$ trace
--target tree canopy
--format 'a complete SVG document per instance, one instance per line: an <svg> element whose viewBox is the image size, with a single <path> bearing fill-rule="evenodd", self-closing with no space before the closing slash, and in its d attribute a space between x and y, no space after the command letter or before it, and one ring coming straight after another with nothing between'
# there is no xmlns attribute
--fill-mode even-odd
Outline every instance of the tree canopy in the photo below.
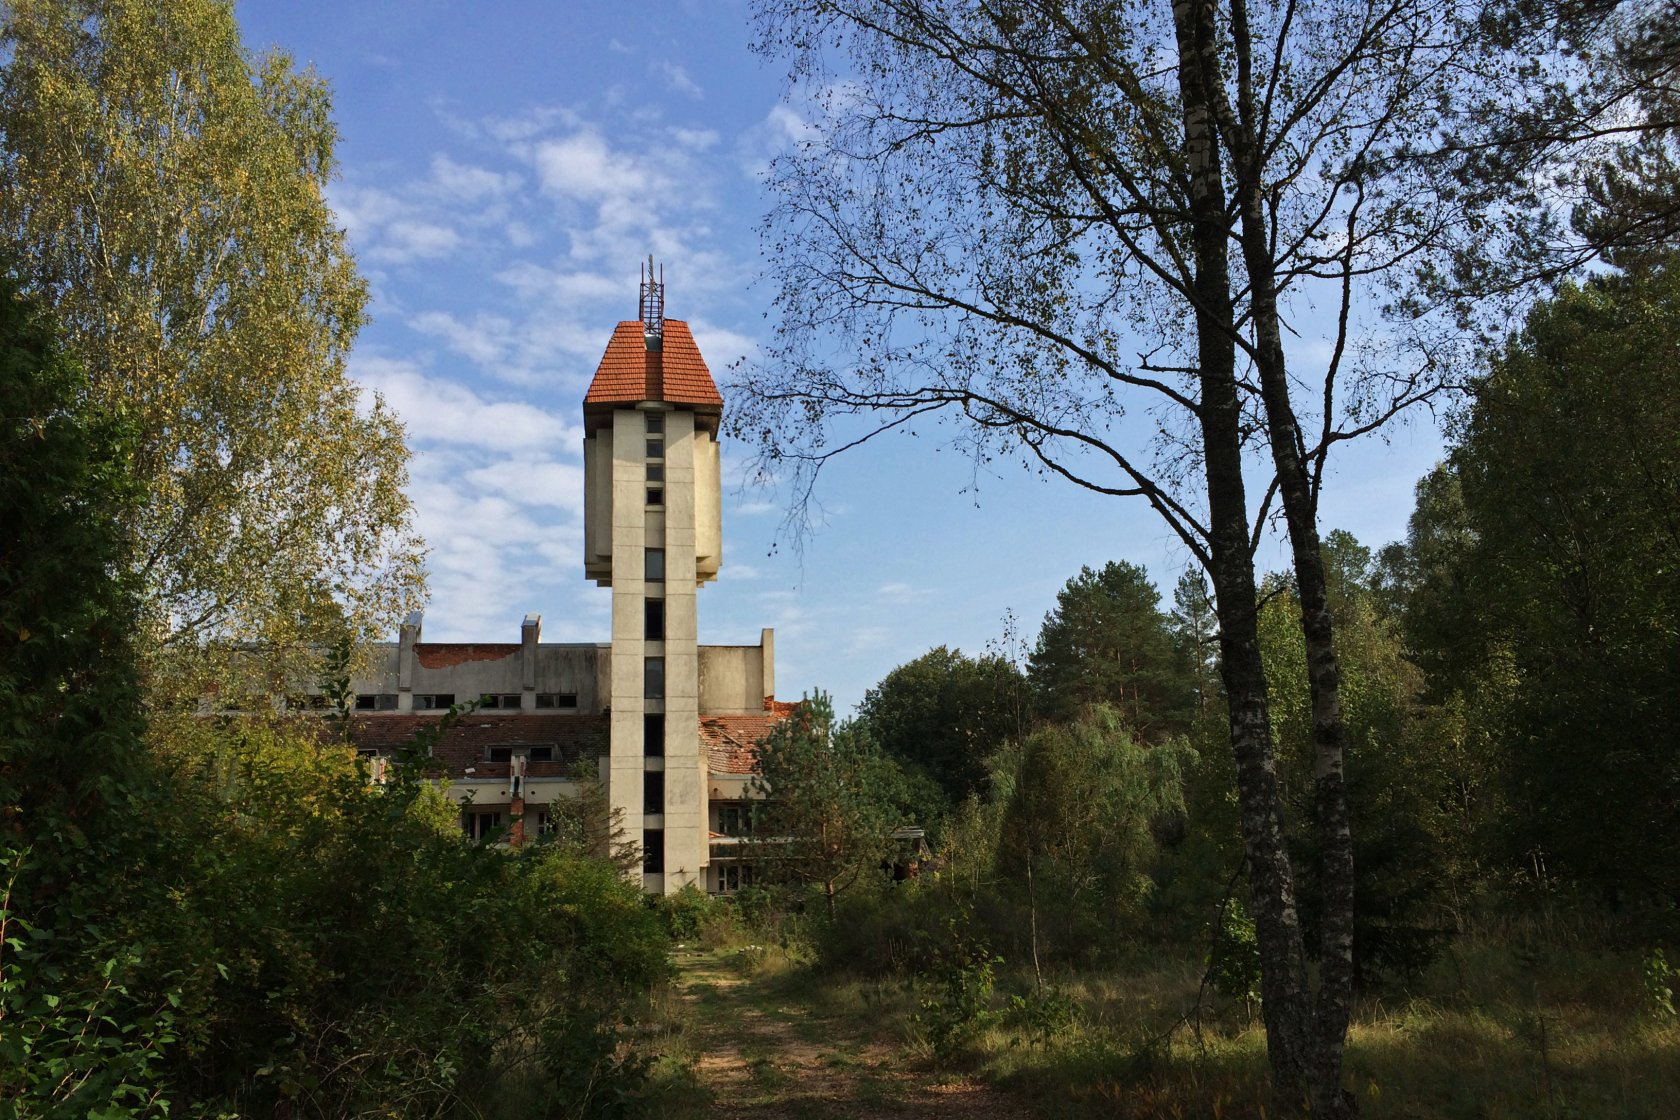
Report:
<svg viewBox="0 0 1680 1120"><path fill-rule="evenodd" d="M284 644L383 627L409 607L419 584L420 547L410 528L403 430L391 411L345 378L343 360L365 316L366 290L321 190L333 173L334 128L326 83L276 52L255 59L242 48L231 7L221 0L190 0L162 5L129 0L17 0L0 21L0 236L27 289L53 309L99 403L122 412L135 431L133 466L147 499L125 515L154 637L189 645L220 637Z"/></svg>
<svg viewBox="0 0 1680 1120"><path fill-rule="evenodd" d="M1105 704L1126 721L1137 735L1147 738L1186 728L1195 694L1194 679L1159 607L1160 596L1144 569L1123 561L1110 561L1099 570L1083 567L1058 593L1056 607L1047 614L1030 658L1028 674L1037 713L1051 720L1069 720L1086 706Z"/></svg>
<svg viewBox="0 0 1680 1120"><path fill-rule="evenodd" d="M986 758L1004 742L1023 733L1025 714L1026 688L1019 669L1000 656L970 657L941 645L918 658L891 670L877 685L866 692L857 718L872 740L889 755L929 775L952 804L983 790L986 780Z"/></svg>

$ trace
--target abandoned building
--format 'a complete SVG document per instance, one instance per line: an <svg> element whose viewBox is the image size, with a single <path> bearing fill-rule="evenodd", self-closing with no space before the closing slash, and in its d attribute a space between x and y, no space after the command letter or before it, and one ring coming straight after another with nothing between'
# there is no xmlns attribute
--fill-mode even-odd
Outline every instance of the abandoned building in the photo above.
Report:
<svg viewBox="0 0 1680 1120"><path fill-rule="evenodd" d="M480 702L433 746L469 835L519 842L548 825L551 805L578 792L580 760L592 762L614 813L642 848L642 885L651 893L672 893L692 883L714 894L738 888L748 873L737 854L748 815L753 746L792 706L774 700L774 633L763 629L757 646L699 645L695 602L699 588L717 577L721 560L721 482L717 434L724 402L686 323L664 318L664 287L650 263L641 286L640 317L617 324L583 402L585 485L585 577L613 590L609 643L544 644L538 615L526 616L516 643L426 643L418 613L403 626L398 641L377 647L372 670L351 680L357 710L352 737L369 754L389 750L457 703Z"/></svg>

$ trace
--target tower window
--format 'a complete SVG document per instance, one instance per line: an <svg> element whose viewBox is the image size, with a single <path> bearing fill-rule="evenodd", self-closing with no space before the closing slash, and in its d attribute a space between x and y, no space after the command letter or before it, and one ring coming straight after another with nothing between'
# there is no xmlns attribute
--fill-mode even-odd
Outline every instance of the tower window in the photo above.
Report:
<svg viewBox="0 0 1680 1120"><path fill-rule="evenodd" d="M650 641L663 641L665 637L665 604L663 599L644 599L645 616L644 639Z"/></svg>
<svg viewBox="0 0 1680 1120"><path fill-rule="evenodd" d="M664 715L660 713L646 713L644 717L644 757L663 757L665 752L664 735Z"/></svg>
<svg viewBox="0 0 1680 1120"><path fill-rule="evenodd" d="M665 553L663 548L647 548L645 552L645 566L644 577L647 582L662 582L665 577Z"/></svg>
<svg viewBox="0 0 1680 1120"><path fill-rule="evenodd" d="M665 699L665 659L661 657L647 657L644 662L644 699Z"/></svg>
<svg viewBox="0 0 1680 1120"><path fill-rule="evenodd" d="M648 487L647 492L647 505L652 506L663 506L663 488Z"/></svg>
<svg viewBox="0 0 1680 1120"><path fill-rule="evenodd" d="M664 456L664 445L661 439L654 438L649 438L646 443L647 455L648 459L662 459Z"/></svg>
<svg viewBox="0 0 1680 1120"><path fill-rule="evenodd" d="M663 873L664 867L664 829L643 829L643 871L650 874Z"/></svg>
<svg viewBox="0 0 1680 1120"><path fill-rule="evenodd" d="M663 463L648 463L646 469L648 482L664 482Z"/></svg>
<svg viewBox="0 0 1680 1120"><path fill-rule="evenodd" d="M664 812L665 773L661 771L646 771L643 776L644 805L643 810L644 814L660 814Z"/></svg>
<svg viewBox="0 0 1680 1120"><path fill-rule="evenodd" d="M663 434L663 414L658 412L645 412L646 430L649 434Z"/></svg>

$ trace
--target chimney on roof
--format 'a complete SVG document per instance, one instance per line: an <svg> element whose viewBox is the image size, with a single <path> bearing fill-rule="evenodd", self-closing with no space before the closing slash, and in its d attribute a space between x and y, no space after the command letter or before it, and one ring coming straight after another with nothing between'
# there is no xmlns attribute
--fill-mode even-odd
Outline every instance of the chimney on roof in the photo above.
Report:
<svg viewBox="0 0 1680 1120"><path fill-rule="evenodd" d="M656 276L653 257L651 253L643 269L640 290L640 319L642 324L645 344L645 400L655 401L664 400L662 352L664 319L664 290L662 265Z"/></svg>

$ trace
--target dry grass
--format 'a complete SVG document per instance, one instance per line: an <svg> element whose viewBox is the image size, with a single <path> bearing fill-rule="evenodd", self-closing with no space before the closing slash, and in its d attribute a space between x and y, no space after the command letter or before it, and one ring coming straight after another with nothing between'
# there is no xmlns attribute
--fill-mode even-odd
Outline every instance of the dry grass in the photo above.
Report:
<svg viewBox="0 0 1680 1120"><path fill-rule="evenodd" d="M735 1048L742 1056L753 1115L820 1115L813 1099L844 1099L862 1114L918 1115L942 1076L953 1083L998 1085L1027 1114L1050 1117L1275 1117L1291 1110L1269 1094L1263 1033L1238 1005L1206 1006L1198 1022L1185 1014L1195 1001L1201 970L1195 959L1143 954L1113 970L1052 978L1082 1009L1078 1022L1044 1037L1010 1020L1007 997L1028 991L1025 975L1001 976L997 1006L1004 1019L978 1033L941 1068L917 1029L917 1009L936 989L917 980L856 980L823 975L782 953L736 954L720 958L736 986L725 994L711 982L689 990L688 1012L706 1044L672 1066L693 1070L718 1042L718 1016L774 1024L774 1030ZM1347 1076L1366 1116L1378 1120L1486 1120L1527 1118L1657 1120L1680 1117L1680 1023L1657 1021L1646 1008L1637 954L1598 953L1578 946L1536 952L1487 943L1460 947L1407 988L1364 998L1349 1038ZM712 1110L666 1113L697 1116L732 1112L697 1078Z"/></svg>

